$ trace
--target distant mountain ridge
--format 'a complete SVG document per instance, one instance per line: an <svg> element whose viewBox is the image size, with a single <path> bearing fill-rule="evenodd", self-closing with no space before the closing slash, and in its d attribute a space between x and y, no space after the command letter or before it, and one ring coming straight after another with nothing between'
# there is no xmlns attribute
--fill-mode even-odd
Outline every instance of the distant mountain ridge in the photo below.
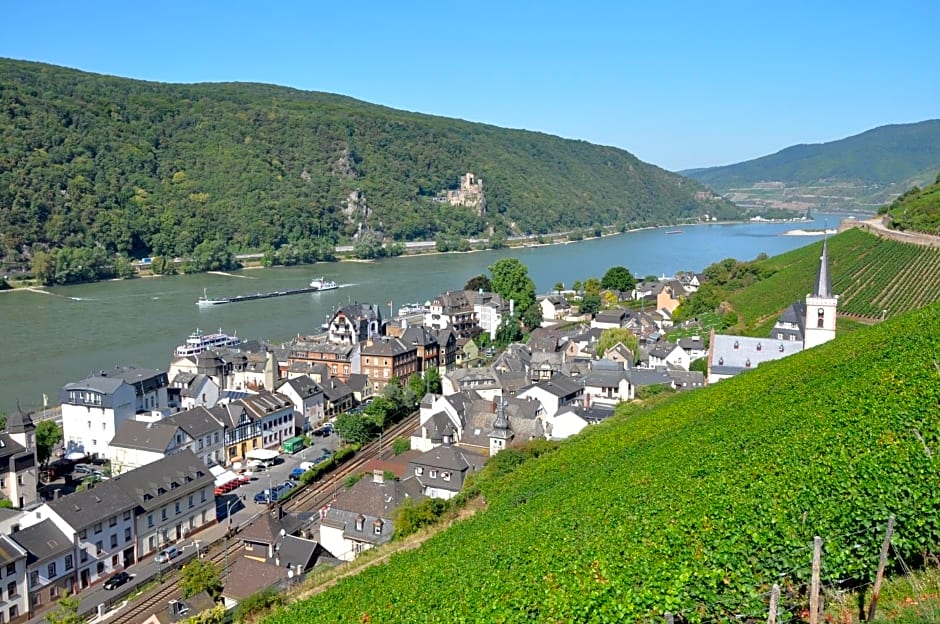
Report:
<svg viewBox="0 0 940 624"><path fill-rule="evenodd" d="M37 63L0 59L0 254L22 259L41 249L94 248L131 255L190 256L201 245L223 245L235 251L254 251L325 240L330 243L349 241L360 231L378 231L395 240L432 239L439 235L472 237L562 231L580 227L619 225L741 215L736 206L710 196L701 184L643 162L624 150L536 133L395 110L341 96L259 84L164 84L99 75ZM446 200L468 171L484 181L485 205Z"/></svg>
<svg viewBox="0 0 940 624"><path fill-rule="evenodd" d="M688 170L680 172L721 193L735 192L738 196L731 198L744 205L778 201L805 202L795 208L817 207L824 208L861 206L871 208L886 203L912 186L933 180L940 171L940 118L915 123L886 125L846 138L826 143L795 145L770 155L732 165ZM784 193L785 188L793 191Z"/></svg>

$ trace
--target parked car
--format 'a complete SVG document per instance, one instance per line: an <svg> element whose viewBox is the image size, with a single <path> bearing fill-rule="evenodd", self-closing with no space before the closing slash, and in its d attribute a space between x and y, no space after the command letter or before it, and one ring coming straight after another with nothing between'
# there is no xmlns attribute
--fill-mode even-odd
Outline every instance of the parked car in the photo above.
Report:
<svg viewBox="0 0 940 624"><path fill-rule="evenodd" d="M273 490L265 489L255 495L254 498L255 503L264 504L277 501L282 496L292 489L293 489L294 485L288 485L293 482L287 482L273 487Z"/></svg>
<svg viewBox="0 0 940 624"><path fill-rule="evenodd" d="M298 467L292 470L290 474L291 479L300 479L306 471L304 468Z"/></svg>
<svg viewBox="0 0 940 624"><path fill-rule="evenodd" d="M130 581L132 577L127 571L122 571L113 575L104 582L104 590L112 590Z"/></svg>
<svg viewBox="0 0 940 624"><path fill-rule="evenodd" d="M74 466L72 470L75 473L79 474L90 475L97 471L91 465L80 463Z"/></svg>
<svg viewBox="0 0 940 624"><path fill-rule="evenodd" d="M155 557L155 561L158 563L165 563L169 562L177 557L181 555L181 551L174 546L170 546L160 551Z"/></svg>

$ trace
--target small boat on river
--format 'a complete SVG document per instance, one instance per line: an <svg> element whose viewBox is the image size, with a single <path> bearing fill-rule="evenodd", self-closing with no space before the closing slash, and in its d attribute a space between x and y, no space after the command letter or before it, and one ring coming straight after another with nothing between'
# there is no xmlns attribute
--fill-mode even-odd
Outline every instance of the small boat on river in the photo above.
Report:
<svg viewBox="0 0 940 624"><path fill-rule="evenodd" d="M204 294L198 298L197 303L198 307L208 307L230 303L230 299L226 298L217 299L213 299L209 298L207 294L206 289L204 289Z"/></svg>
<svg viewBox="0 0 940 624"><path fill-rule="evenodd" d="M337 289L339 287L336 282L327 280L323 277L322 277L312 279L309 285L311 289L318 291Z"/></svg>

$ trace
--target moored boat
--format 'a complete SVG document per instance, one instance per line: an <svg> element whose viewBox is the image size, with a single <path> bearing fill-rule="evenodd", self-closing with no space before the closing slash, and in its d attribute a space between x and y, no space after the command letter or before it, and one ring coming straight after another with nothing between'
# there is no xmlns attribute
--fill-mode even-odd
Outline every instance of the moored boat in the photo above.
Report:
<svg viewBox="0 0 940 624"><path fill-rule="evenodd" d="M208 349L220 347L232 347L237 346L244 341L235 335L229 335L223 332L221 327L217 333L205 334L198 328L187 339L185 343L176 347L174 354L177 357L185 357L199 354Z"/></svg>
<svg viewBox="0 0 940 624"><path fill-rule="evenodd" d="M323 277L322 277L312 279L309 285L311 289L312 288L318 291L335 289L339 287L336 282L327 280Z"/></svg>

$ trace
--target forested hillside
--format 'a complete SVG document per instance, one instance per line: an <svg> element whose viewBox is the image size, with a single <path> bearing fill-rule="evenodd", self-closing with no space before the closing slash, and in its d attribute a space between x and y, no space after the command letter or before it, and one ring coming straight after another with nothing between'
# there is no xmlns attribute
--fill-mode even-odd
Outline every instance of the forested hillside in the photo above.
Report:
<svg viewBox="0 0 940 624"><path fill-rule="evenodd" d="M822 144L796 145L767 156L731 165L680 172L700 181L744 207L761 209L784 208L804 212L808 209L875 211L880 206L891 201L912 186L932 182L940 171L940 120L930 120L917 123L884 126L847 138Z"/></svg>
<svg viewBox="0 0 940 624"><path fill-rule="evenodd" d="M190 256L201 246L251 252L299 243L348 241L359 229L376 231L396 240L432 238L438 233L460 236L506 236L514 233L559 231L578 226L634 224L714 215L729 217L741 214L731 203L695 198L702 185L642 162L623 150L529 132L393 110L340 96L257 84L160 84L98 75L29 62L0 59L0 246L7 262L27 259L35 250L73 247L138 256ZM460 176L470 171L483 179L487 209L482 217L472 208L435 201L441 192L457 188Z"/></svg>
<svg viewBox="0 0 940 624"><path fill-rule="evenodd" d="M880 213L890 215L890 224L893 229L917 231L933 235L940 235L940 174L934 183L922 189L914 187L898 198L890 205L883 208Z"/></svg>
<svg viewBox="0 0 940 624"><path fill-rule="evenodd" d="M719 190L748 185L763 181L779 181L792 185L806 185L828 180L862 181L867 184L885 186L904 181L911 177L931 172L931 180L940 168L940 120L930 120L917 123L882 126L851 137L820 144L807 144L791 146L774 154L731 165L690 170L683 173Z"/></svg>
<svg viewBox="0 0 940 624"><path fill-rule="evenodd" d="M424 543L419 550L403 553L267 620L268 624L327 621L426 622L650 622L671 611L679 622L766 621L770 587L782 585L781 621L794 621L806 607L814 536L823 537L822 584L829 596L859 588L863 595L874 576L887 518L893 513L898 521L888 568L917 562L940 547L940 462L940 424L935 413L940 394L936 358L940 348L940 307L933 306L854 333L707 388L679 395L652 409L623 405L613 420L590 428L552 453L530 461L499 480L481 483L487 508ZM852 609L859 601L850 593L843 600Z"/></svg>

